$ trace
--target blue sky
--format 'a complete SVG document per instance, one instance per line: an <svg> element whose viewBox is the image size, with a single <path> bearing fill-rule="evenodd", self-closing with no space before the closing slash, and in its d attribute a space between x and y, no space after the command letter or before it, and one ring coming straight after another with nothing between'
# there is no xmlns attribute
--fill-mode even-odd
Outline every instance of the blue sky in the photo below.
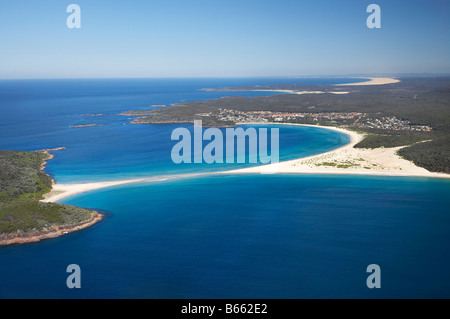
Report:
<svg viewBox="0 0 450 319"><path fill-rule="evenodd" d="M226 0L211 0L111 1L89 0L35 0L0 1L0 78L181 77L286 76L366 74L381 73L450 73L450 1L444 0L413 1L395 0L340 0ZM381 29L368 29L366 7L374 2L381 7ZM81 7L81 29L68 29L66 8L73 2Z"/></svg>

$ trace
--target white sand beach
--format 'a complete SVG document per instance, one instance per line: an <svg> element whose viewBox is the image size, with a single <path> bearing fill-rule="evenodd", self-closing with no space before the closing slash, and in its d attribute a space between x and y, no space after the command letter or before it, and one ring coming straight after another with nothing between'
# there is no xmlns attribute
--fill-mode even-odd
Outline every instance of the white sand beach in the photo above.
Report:
<svg viewBox="0 0 450 319"><path fill-rule="evenodd" d="M128 180L117 181L101 182L85 183L77 184L62 184L56 183L53 187L50 193L45 194L43 202L56 202L62 199L78 194L93 190L115 186L133 183L137 183L145 181L144 179L132 179Z"/></svg>
<svg viewBox="0 0 450 319"><path fill-rule="evenodd" d="M154 176L135 179L128 179L112 181L97 182L85 183L73 183L67 184L55 183L52 188L50 192L44 195L42 202L57 202L65 198L82 193L95 190L117 186L122 185L137 183L142 183L164 181L171 179L187 178L195 176L206 175L210 173L189 173L187 174L172 175L162 176Z"/></svg>
<svg viewBox="0 0 450 319"><path fill-rule="evenodd" d="M334 86L359 86L378 85L391 84L400 82L401 81L395 78L381 77L355 77L355 79L370 79L370 81L360 82L341 84L337 84ZM347 94L351 92L345 91L303 91L283 89L278 90L276 89L264 89L258 90L256 89L251 91L268 92L275 92L295 94L301 94L299 95L306 94Z"/></svg>
<svg viewBox="0 0 450 319"><path fill-rule="evenodd" d="M343 91L303 91L289 90L285 90L279 89L281 90L272 89L274 90L268 89L263 89L261 90L252 90L250 91L267 92L278 92L282 93L299 94L299 95L306 94L347 94L351 92Z"/></svg>
<svg viewBox="0 0 450 319"><path fill-rule="evenodd" d="M343 84L336 84L336 86L361 86L374 85L378 85L391 84L400 82L401 81L395 78L382 78L376 77L378 78L370 78L369 77L370 81L362 82L351 83ZM367 77L361 77L358 79L367 79ZM354 78L357 79L359 78Z"/></svg>
<svg viewBox="0 0 450 319"><path fill-rule="evenodd" d="M335 174L405 176L418 176L429 177L450 178L450 174L439 173L431 172L423 168L417 166L412 162L404 159L397 155L397 151L405 146L390 148L362 149L353 147L365 137L353 131L340 128L314 125L291 124L286 125L298 125L318 127L339 131L350 136L351 142L343 147L324 153L303 158L271 164L229 171L222 173L233 173L237 174L256 173L266 174L270 173Z"/></svg>

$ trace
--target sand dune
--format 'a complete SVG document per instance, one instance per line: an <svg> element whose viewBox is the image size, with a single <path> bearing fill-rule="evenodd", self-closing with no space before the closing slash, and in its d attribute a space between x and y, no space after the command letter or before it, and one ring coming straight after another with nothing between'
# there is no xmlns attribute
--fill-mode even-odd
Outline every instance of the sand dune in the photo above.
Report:
<svg viewBox="0 0 450 319"><path fill-rule="evenodd" d="M401 176L420 176L429 177L450 178L450 174L438 173L431 172L423 168L417 166L413 163L400 157L397 153L398 150L404 147L367 149L353 148L357 143L362 140L364 136L355 132L343 129L337 128L318 126L313 126L336 130L348 134L351 138L351 142L343 147L324 153L303 158L271 164L254 167L235 170L226 172L227 173L239 173L243 174L248 173L290 173L331 174L376 175ZM292 125L302 125L300 124L289 124Z"/></svg>

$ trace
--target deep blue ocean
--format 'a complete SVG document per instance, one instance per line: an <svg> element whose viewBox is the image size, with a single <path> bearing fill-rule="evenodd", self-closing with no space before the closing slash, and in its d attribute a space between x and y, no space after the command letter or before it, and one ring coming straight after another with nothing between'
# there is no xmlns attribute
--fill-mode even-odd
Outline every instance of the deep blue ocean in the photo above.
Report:
<svg viewBox="0 0 450 319"><path fill-rule="evenodd" d="M63 203L104 211L106 218L92 227L57 238L34 243L0 248L0 298L450 298L450 252L448 248L450 241L450 181L432 178L317 175L235 175L229 174L174 179L102 189L64 199ZM236 169L250 164L174 164L169 155L175 142L169 138L174 128L185 127L192 131L192 124L128 125L132 118L116 115L128 110L149 109L151 105L170 105L179 102L204 100L239 94L247 97L272 94L267 92L205 92L202 88L230 86L280 84L329 84L353 82L353 79L257 78L234 79L27 80L0 81L0 150L35 150L63 147L48 164L46 171L60 183L73 183ZM333 131L310 127L267 125L280 130L280 161L316 154L345 145L349 140L346 135ZM77 263L81 268L82 289L69 289L66 285L66 266ZM368 264L378 264L381 269L381 289L369 289L366 285ZM96 127L76 128L70 126L100 123Z"/></svg>

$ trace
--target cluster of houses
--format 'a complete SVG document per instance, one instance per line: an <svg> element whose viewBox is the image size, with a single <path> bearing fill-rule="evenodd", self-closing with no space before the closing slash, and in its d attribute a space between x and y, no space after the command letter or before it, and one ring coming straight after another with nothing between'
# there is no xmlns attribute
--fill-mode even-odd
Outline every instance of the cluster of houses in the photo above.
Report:
<svg viewBox="0 0 450 319"><path fill-rule="evenodd" d="M345 120L346 124L356 126L362 128L373 128L393 130L425 131L427 132L433 129L425 125L414 125L406 120L401 120L395 117L391 117L369 118L367 113L355 112L324 112L314 113L304 112L300 113L284 112L260 111L248 111L248 112L236 110L218 108L215 112L202 113L196 114L197 116L208 117L214 116L221 121L229 121L237 123L242 123L249 122L255 123L278 122L293 122L297 123L302 122L302 119L308 119L309 121L318 122L322 120L341 122Z"/></svg>
<svg viewBox="0 0 450 319"><path fill-rule="evenodd" d="M197 116L208 117L214 116L220 121L228 121L237 123L252 122L256 122L260 123L269 122L269 119L261 114L269 112L271 111L251 112L245 112L236 110L224 109L219 108L218 111L214 112L202 113L196 114Z"/></svg>
<svg viewBox="0 0 450 319"><path fill-rule="evenodd" d="M364 113L354 112L343 113L345 112L335 112L313 113L299 113L283 112L261 111L250 111L246 112L242 111L219 108L217 112L200 113L195 115L202 116L214 116L219 120L223 121L244 122L283 122L295 120L303 118L322 119L334 120L339 119L358 119L367 114Z"/></svg>
<svg viewBox="0 0 450 319"><path fill-rule="evenodd" d="M356 126L366 128L373 128L393 130L421 131L428 132L432 130L431 126L423 125L414 125L409 121L405 120L401 120L395 117L383 117L379 118L368 118L364 119L364 121L360 123L356 123Z"/></svg>

